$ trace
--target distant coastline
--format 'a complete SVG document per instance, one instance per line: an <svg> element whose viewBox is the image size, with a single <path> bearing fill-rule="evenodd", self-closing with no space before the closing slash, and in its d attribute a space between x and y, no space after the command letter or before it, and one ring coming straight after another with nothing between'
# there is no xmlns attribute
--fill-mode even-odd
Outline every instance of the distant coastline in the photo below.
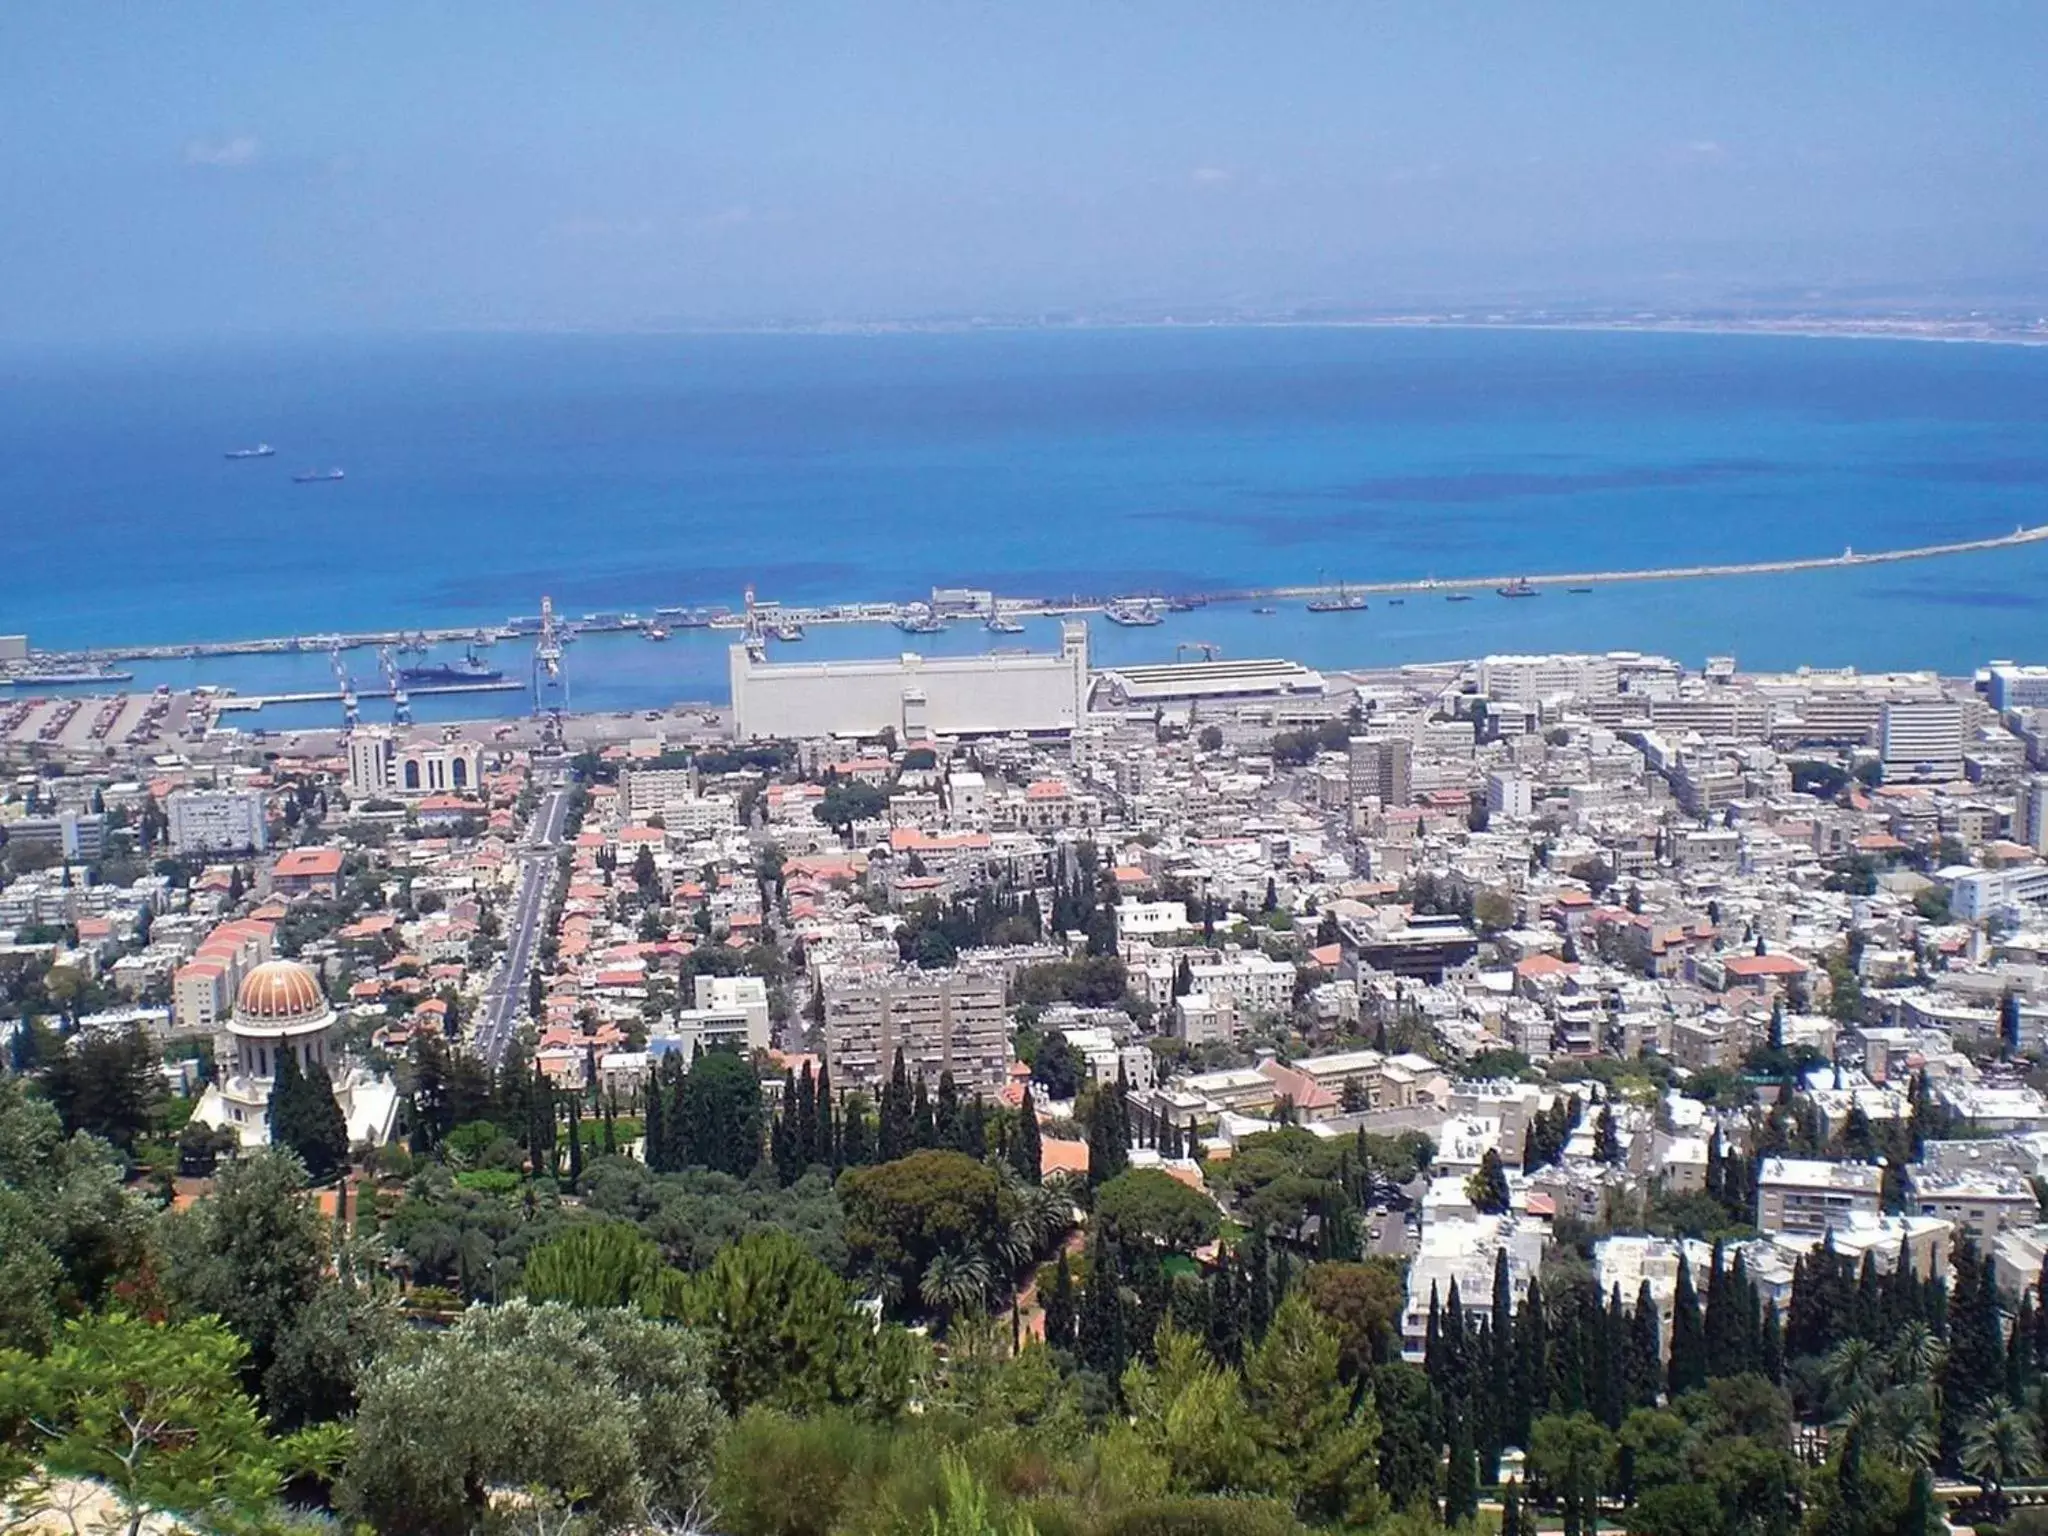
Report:
<svg viewBox="0 0 2048 1536"><path fill-rule="evenodd" d="M1551 316L1542 312L1474 314L1460 310L1363 315L1306 316L1252 312L1228 315L1094 316L1052 319L1023 316L947 317L730 323L682 321L623 327L525 326L515 325L449 328L438 335L641 337L680 336L832 336L945 335L1003 333L1109 333L1135 331L1318 330L1471 331L1758 336L1791 338L1965 342L2017 346L2048 346L2048 304L2040 319L1988 319L1980 315L1912 315L1889 312L1827 316L1800 315L1775 318L1676 314L1611 317L1597 315Z"/></svg>

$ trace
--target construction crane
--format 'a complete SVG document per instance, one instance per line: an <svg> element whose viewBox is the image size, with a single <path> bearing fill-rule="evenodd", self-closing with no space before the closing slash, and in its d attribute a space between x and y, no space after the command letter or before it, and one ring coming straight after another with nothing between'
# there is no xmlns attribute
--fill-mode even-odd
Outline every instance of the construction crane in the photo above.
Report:
<svg viewBox="0 0 2048 1536"><path fill-rule="evenodd" d="M1175 648L1175 659L1177 664L1190 651L1197 653L1206 661L1215 662L1220 658L1221 647L1211 642L1190 641L1178 643Z"/></svg>
<svg viewBox="0 0 2048 1536"><path fill-rule="evenodd" d="M330 650L330 660L343 707L345 730L352 731L358 723L358 701L356 692L341 650L337 645Z"/></svg>
<svg viewBox="0 0 2048 1536"><path fill-rule="evenodd" d="M547 717L544 741L551 747L559 746L562 716L568 706L568 683L564 670L564 634L557 624L550 596L544 595L541 601L540 625L535 644L532 666L533 711L535 718Z"/></svg>
<svg viewBox="0 0 2048 1536"><path fill-rule="evenodd" d="M394 724L410 724L412 719L409 696L402 683L392 649L388 644L378 647L379 666L392 702Z"/></svg>

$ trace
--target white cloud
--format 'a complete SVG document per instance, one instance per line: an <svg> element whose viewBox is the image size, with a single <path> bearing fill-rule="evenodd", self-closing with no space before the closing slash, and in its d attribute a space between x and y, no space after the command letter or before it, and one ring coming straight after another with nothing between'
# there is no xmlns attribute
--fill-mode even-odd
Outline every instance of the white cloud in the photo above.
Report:
<svg viewBox="0 0 2048 1536"><path fill-rule="evenodd" d="M1675 147L1674 158L1682 163L1710 164L1724 162L1730 157L1724 145L1714 140L1702 139L1685 142Z"/></svg>
<svg viewBox="0 0 2048 1536"><path fill-rule="evenodd" d="M218 140L194 140L187 143L184 150L185 163L193 165L231 169L243 168L255 163L260 155L259 141L250 135L238 135Z"/></svg>
<svg viewBox="0 0 2048 1536"><path fill-rule="evenodd" d="M1191 173L1191 178L1195 183L1205 185L1215 185L1230 182L1233 178L1233 173L1225 168L1214 166L1200 166Z"/></svg>

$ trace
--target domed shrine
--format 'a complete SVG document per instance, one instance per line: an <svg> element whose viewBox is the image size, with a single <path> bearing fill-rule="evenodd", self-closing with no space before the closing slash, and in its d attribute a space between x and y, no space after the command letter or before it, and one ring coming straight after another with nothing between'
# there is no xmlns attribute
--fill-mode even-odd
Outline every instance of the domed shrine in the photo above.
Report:
<svg viewBox="0 0 2048 1536"><path fill-rule="evenodd" d="M301 1073L317 1064L329 1074L353 1144L380 1144L389 1138L396 1116L396 1089L389 1081L349 1066L337 1056L333 1035L337 1019L313 970L291 960L273 959L254 966L241 980L232 1012L215 1038L216 1080L207 1088L192 1117L199 1122L234 1132L245 1149L269 1144L269 1103L277 1072L287 1053L295 1056Z"/></svg>

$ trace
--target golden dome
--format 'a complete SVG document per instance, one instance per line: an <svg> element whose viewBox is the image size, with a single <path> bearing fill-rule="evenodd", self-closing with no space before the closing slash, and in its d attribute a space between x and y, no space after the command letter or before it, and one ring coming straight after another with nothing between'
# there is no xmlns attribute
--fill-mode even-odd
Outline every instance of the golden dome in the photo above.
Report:
<svg viewBox="0 0 2048 1536"><path fill-rule="evenodd" d="M256 966L241 982L234 1010L239 1021L268 1024L289 1024L312 1021L328 1012L328 1001L310 968L288 960L272 960Z"/></svg>

